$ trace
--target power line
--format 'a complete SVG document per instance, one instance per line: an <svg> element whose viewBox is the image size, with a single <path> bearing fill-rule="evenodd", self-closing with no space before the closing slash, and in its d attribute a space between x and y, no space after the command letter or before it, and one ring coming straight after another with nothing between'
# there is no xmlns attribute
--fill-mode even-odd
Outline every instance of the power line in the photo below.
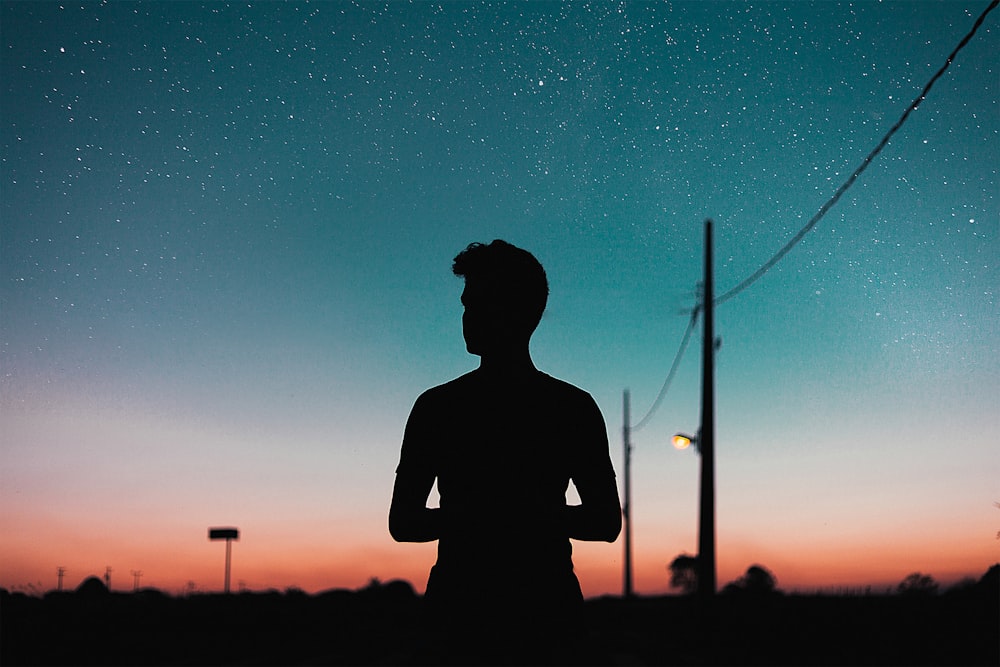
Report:
<svg viewBox="0 0 1000 667"><path fill-rule="evenodd" d="M933 85L948 69L959 52L972 38L984 21L987 15L1000 4L1000 0L993 0L975 22L971 30L959 43L948 57L945 63L931 78L920 93L913 101L877 145L832 196L793 238L770 259L747 278L733 288L714 299L713 303L717 305L730 299L746 289L760 278L788 253L825 215L838 201L879 154L895 134L926 97Z"/></svg>
<svg viewBox="0 0 1000 667"><path fill-rule="evenodd" d="M988 14L1000 4L1000 0L993 0L977 19L969 32L959 43L947 58L944 64L932 77L878 144L831 197L795 236L770 259L751 275L733 288L713 299L711 304L716 305L727 301L746 289L760 278L787 254L828 212L881 152L895 134L922 102L936 82L950 66L957 55L966 45L976 33ZM645 426L656 411L667 392L688 344L702 306L698 305L693 309L690 321L663 385L658 395L644 417L631 428L632 432Z"/></svg>
<svg viewBox="0 0 1000 667"><path fill-rule="evenodd" d="M641 429L649 420L658 408L662 400L665 396L672 381L676 373L693 331L695 327L701 306L700 305L695 307L691 314L688 326L685 332L679 348L676 354L664 383L658 395L644 417L630 429L634 431Z"/></svg>

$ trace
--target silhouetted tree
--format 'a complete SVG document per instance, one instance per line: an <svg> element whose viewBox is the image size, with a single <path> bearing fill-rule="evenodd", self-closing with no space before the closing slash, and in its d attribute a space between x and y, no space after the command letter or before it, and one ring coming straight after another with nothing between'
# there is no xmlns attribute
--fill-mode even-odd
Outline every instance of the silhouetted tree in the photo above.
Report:
<svg viewBox="0 0 1000 667"><path fill-rule="evenodd" d="M919 572L915 572L906 576L902 582L897 586L897 593L902 595L921 596L933 595L937 593L939 587L937 582L930 575L926 575Z"/></svg>
<svg viewBox="0 0 1000 667"><path fill-rule="evenodd" d="M387 599L399 601L413 600L417 598L416 592L410 582L399 579L394 579L384 584L383 587Z"/></svg>
<svg viewBox="0 0 1000 667"><path fill-rule="evenodd" d="M759 592L770 593L776 591L776 578L771 572L762 566L758 565L752 565L748 569L743 578L743 584L745 589L749 592Z"/></svg>
<svg viewBox="0 0 1000 667"><path fill-rule="evenodd" d="M744 575L728 585L723 589L723 593L737 593L759 595L768 595L777 593L776 578L767 568L757 564L750 566Z"/></svg>
<svg viewBox="0 0 1000 667"><path fill-rule="evenodd" d="M690 594L695 592L697 588L697 557L689 554L680 554L667 566L671 574L670 579L670 587L678 589L685 594Z"/></svg>
<svg viewBox="0 0 1000 667"><path fill-rule="evenodd" d="M358 590L358 594L367 599L388 602L404 602L417 599L417 595L412 585L407 581L399 579L391 580L387 582L383 582L374 576L365 587Z"/></svg>
<svg viewBox="0 0 1000 667"><path fill-rule="evenodd" d="M91 576L83 581L76 590L76 593L88 596L96 596L105 595L109 592L107 587L97 576Z"/></svg>

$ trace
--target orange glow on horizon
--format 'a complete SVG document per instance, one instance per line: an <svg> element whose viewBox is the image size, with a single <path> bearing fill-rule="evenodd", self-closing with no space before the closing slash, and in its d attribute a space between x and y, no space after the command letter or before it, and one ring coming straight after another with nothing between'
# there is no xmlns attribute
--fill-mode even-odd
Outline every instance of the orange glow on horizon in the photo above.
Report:
<svg viewBox="0 0 1000 667"><path fill-rule="evenodd" d="M225 550L224 542L208 540L207 528L215 523L203 520L166 522L154 529L141 523L108 525L37 513L31 520L23 515L0 515L0 588L40 593L57 588L57 567L65 567L64 589L72 590L89 576L103 577L106 567L112 567L112 589L122 592L133 588L132 570L144 572L139 585L178 594L191 590L214 592L223 589ZM883 593L914 571L932 575L943 587L967 577L978 579L998 558L996 536L972 520L936 531L934 541L922 535L880 533L877 524L853 533L817 537L775 532L752 541L720 531L718 570L719 588L743 575L750 565L759 564L772 571L781 590L802 592L870 589ZM436 544L401 544L393 542L383 524L368 522L319 533L305 524L282 522L264 524L223 518L217 525L232 525L240 528L240 539L232 544L232 590L301 589L310 593L337 588L358 589L375 577L383 581L403 578L421 593L436 557ZM694 540L687 534L656 536L643 531L634 554L634 588L640 595L670 594L668 563ZM622 540L613 544L573 542L574 565L586 597L622 594Z"/></svg>
<svg viewBox="0 0 1000 667"><path fill-rule="evenodd" d="M985 549L979 554L946 554L929 547L918 553L904 553L896 546L865 551L863 561L855 560L862 549L849 547L796 554L795 558L722 552L718 565L720 588L742 575L751 564L761 564L775 574L780 589L790 592L803 592L869 589L874 592L887 592L908 574L917 571L932 575L943 587L969 577L979 579L996 559ZM280 551L259 549L233 542L232 589L253 591L299 589L312 593L338 588L358 589L374 578L384 581L400 579L410 582L418 593L422 593L435 556L434 545L396 545L387 539L382 547L362 549L339 548ZM56 589L56 567L66 567L64 590L73 590L88 576L103 578L106 566L113 567L112 590L132 591L131 570L143 571L140 587L157 588L170 594L222 591L224 575L224 548L220 542L205 547L171 551L153 548L132 548L125 559L101 558L96 549L79 551L56 562L24 546L4 554L1 587L37 593ZM622 594L621 545L575 545L575 569L586 597ZM670 594L668 564L670 557L636 553L634 580L635 590L642 595Z"/></svg>

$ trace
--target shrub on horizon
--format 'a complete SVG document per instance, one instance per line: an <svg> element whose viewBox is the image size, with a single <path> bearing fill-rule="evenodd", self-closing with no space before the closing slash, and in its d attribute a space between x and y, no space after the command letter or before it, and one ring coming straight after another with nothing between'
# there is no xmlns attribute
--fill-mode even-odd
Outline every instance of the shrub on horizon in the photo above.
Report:
<svg viewBox="0 0 1000 667"><path fill-rule="evenodd" d="M938 592L939 586L932 576L923 574L919 572L915 572L908 575L903 580L897 587L897 593L901 595L916 596L929 596L934 595Z"/></svg>

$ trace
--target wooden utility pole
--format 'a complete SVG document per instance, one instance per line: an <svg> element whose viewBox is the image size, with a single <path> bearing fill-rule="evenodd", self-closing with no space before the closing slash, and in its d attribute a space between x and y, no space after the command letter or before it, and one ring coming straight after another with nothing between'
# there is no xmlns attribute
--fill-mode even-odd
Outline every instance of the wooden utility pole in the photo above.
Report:
<svg viewBox="0 0 1000 667"><path fill-rule="evenodd" d="M704 330L702 364L702 412L699 447L701 458L700 491L699 542L697 591L700 597L714 596L717 586L716 579L714 457L714 359L715 349L713 303L714 295L712 253L712 220L705 220L705 272L703 290Z"/></svg>
<svg viewBox="0 0 1000 667"><path fill-rule="evenodd" d="M623 508L624 530L624 570L623 597L630 599L633 595L633 589L631 523L631 471L630 412L630 395L629 390L625 389L623 395L623 439L624 461L624 495Z"/></svg>

